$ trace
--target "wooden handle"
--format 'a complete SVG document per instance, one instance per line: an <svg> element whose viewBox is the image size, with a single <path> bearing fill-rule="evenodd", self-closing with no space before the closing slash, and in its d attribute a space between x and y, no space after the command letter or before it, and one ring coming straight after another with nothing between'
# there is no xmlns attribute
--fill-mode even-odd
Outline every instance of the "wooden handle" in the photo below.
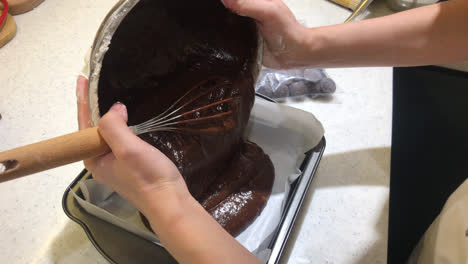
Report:
<svg viewBox="0 0 468 264"><path fill-rule="evenodd" d="M2 152L0 152L0 182L11 180L31 174L60 166L94 157L107 153L111 151L109 147L99 133L98 128L94 127L33 144Z"/></svg>

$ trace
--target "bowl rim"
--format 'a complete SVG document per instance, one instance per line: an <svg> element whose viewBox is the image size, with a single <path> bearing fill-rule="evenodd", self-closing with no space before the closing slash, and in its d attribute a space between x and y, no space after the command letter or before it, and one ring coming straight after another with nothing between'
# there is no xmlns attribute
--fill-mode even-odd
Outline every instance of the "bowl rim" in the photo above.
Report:
<svg viewBox="0 0 468 264"><path fill-rule="evenodd" d="M126 16L141 0L119 0L108 13L101 24L96 34L91 50L89 62L88 102L89 111L92 125L96 127L101 116L99 111L98 96L98 86L102 62L107 51L112 37L123 20ZM254 84L256 82L262 67L264 43L263 38L258 26L256 26L257 36L257 53L256 62L253 70L254 76Z"/></svg>

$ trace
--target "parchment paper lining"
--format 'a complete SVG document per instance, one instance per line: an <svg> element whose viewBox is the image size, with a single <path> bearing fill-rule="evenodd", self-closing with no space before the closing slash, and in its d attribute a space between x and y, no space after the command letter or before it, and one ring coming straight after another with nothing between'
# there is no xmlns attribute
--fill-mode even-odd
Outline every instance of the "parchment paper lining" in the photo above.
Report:
<svg viewBox="0 0 468 264"><path fill-rule="evenodd" d="M324 132L322 125L311 113L283 105L273 103L257 98L253 108L246 134L247 138L262 147L272 160L275 167L275 181L272 193L265 208L260 215L246 230L236 237L237 240L266 263L270 254L268 246L272 236L280 221L284 200L289 190L289 186L300 174L299 165L303 161L305 152L318 144L323 136ZM91 179L80 183L80 188L83 195L82 197L74 193L75 199L87 212L110 223L118 226L130 232L160 245L158 238L146 229L142 223L135 207L108 188Z"/></svg>

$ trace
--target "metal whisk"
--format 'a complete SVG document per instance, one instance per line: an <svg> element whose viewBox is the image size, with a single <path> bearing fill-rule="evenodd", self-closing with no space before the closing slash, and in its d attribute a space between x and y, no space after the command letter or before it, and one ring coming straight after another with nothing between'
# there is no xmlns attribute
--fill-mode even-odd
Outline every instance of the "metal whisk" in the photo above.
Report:
<svg viewBox="0 0 468 264"><path fill-rule="evenodd" d="M203 96L213 97L224 94L223 88L231 84L220 78L212 78L199 84L187 92L158 116L140 124L129 127L136 135L156 131L170 131L184 133L193 133L197 134L226 132L235 127L235 123L226 119L233 114L234 105L240 97L231 97L202 106L196 101ZM0 153L0 182L9 180L77 161L92 158L110 152L110 148L100 134L98 126L70 134L29 145L6 151ZM203 123L207 121L223 121L223 123L215 122ZM228 104L232 107L226 107L222 104Z"/></svg>
<svg viewBox="0 0 468 264"><path fill-rule="evenodd" d="M151 132L166 131L193 133L218 133L226 130L226 128L221 126L215 126L192 128L185 126L178 126L183 124L192 125L211 120L224 118L233 114L232 110L225 111L220 113L200 117L199 111L205 110L216 107L217 110L221 110L220 105L227 103L233 103L238 97L230 97L204 106L193 109L189 108L200 98L228 85L226 82L216 82L217 78L211 78L196 85L177 100L163 112L157 116L137 125L131 126L129 127L134 134L138 135ZM215 81L215 84L209 87L205 91L201 91L203 86L211 81ZM192 114L198 115L196 118L184 119L183 118ZM189 96L194 94L196 95L184 102Z"/></svg>

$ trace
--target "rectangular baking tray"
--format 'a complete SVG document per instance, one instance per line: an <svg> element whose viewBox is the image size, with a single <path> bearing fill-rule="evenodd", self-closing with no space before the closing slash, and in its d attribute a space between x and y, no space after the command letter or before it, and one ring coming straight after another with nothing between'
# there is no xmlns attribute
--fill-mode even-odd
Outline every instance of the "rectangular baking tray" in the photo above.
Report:
<svg viewBox="0 0 468 264"><path fill-rule="evenodd" d="M177 263L165 249L151 242L96 217L83 210L75 200L72 192L82 195L79 189L79 182L93 177L87 170L83 170L65 191L62 201L63 210L69 218L80 225L84 230L86 234L99 253L111 263L118 264L145 264L153 263L168 264ZM274 234L271 242L268 247L271 251L267 264L274 264L279 263L288 239L311 183L314 177L326 146L325 138L323 138L318 145L305 153L305 157L300 167L302 174L291 184L280 223Z"/></svg>

